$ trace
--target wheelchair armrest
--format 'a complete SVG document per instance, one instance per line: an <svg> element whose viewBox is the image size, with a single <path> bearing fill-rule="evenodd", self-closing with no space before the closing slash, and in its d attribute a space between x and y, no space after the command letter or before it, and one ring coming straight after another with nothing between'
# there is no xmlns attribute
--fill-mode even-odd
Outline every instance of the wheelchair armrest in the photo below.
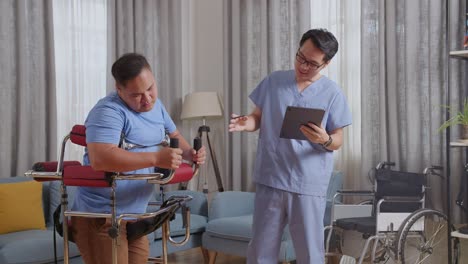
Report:
<svg viewBox="0 0 468 264"><path fill-rule="evenodd" d="M375 192L370 190L345 190L341 189L343 190L338 190L336 194L334 196L332 201L335 205L337 203L338 199L338 197L343 196L374 196Z"/></svg>
<svg viewBox="0 0 468 264"><path fill-rule="evenodd" d="M419 197L417 197L411 196L412 197L407 196L385 196L382 198L383 202L416 202L421 201L423 200Z"/></svg>
<svg viewBox="0 0 468 264"><path fill-rule="evenodd" d="M374 191L368 190L338 190L337 193L339 193L343 195L348 195L346 194L355 195L373 195L374 193Z"/></svg>

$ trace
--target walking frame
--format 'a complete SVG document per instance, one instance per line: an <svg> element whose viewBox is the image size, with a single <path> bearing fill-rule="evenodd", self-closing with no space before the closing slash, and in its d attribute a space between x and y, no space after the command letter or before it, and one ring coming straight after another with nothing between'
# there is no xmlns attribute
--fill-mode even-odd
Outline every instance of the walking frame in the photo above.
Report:
<svg viewBox="0 0 468 264"><path fill-rule="evenodd" d="M189 165L184 163L176 170L166 170L166 173L160 172L127 175L117 172L94 171L91 166L85 166L76 161L64 161L65 148L68 141L86 148L86 129L84 125L75 125L69 134L65 136L62 142L59 159L57 162L36 163L32 170L28 171L24 175L32 177L37 181L61 181L61 216L63 220L62 226L64 246L64 263L69 264L69 243L70 239L68 218L75 216L93 218L110 218L112 225L108 232L112 240L112 263L117 264L117 248L119 236L119 228L123 219L135 219L137 222L127 224L127 232L131 229L133 233L127 237L140 237L162 227L162 255L158 257L150 257L148 261L154 263L167 263L167 242L180 246L184 245L190 238L190 209L184 205L193 198L188 195L172 196L162 203L158 211L147 213L123 213L117 216L116 209L116 186L120 180L145 180L149 183L162 185L186 182L198 173L198 164ZM68 201L67 186L92 187L111 187L110 199L111 205L111 213L93 213L68 210ZM181 241L175 241L170 235L170 222L178 209L182 209L182 213L185 235ZM200 141L197 137L194 141L194 149L198 150L202 146ZM171 147L178 148L178 143L177 139L171 139ZM153 222L154 226L147 227L149 222ZM160 205L151 203L148 205ZM128 228L131 224L134 228Z"/></svg>

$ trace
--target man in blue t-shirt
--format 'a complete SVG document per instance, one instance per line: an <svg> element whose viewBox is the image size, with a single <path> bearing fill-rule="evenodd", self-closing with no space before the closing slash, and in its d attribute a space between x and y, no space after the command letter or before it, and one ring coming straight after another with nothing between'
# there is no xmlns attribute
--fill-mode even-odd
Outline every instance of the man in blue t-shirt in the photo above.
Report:
<svg viewBox="0 0 468 264"><path fill-rule="evenodd" d="M338 85L319 72L328 65L338 49L338 42L330 32L322 29L312 29L303 34L296 57L294 70L273 72L262 81L249 96L256 106L250 115L240 117L233 113L228 131L254 131L260 129L253 179L256 184L255 209L253 219L253 236L247 252L247 263L266 264L277 263L281 239L284 228L288 223L298 264L317 264L324 263L324 239L323 220L326 202L326 193L333 166L333 151L337 150L343 145L343 128L351 124L351 115L346 99ZM288 106L323 109L325 113L321 124L308 123L299 128L308 140L300 140L281 138L280 133L282 123L277 121L283 119Z"/></svg>
<svg viewBox="0 0 468 264"><path fill-rule="evenodd" d="M139 54L133 53L128 53L119 58L112 66L112 74L116 82L116 90L99 101L90 112L85 122L87 146L84 157L84 164L90 164L94 169L99 171L122 172L126 174L145 174L154 172L154 167L173 169L178 168L184 158L200 164L204 163L206 154L204 146L197 153L187 142L179 132L158 96L158 91L155 79L146 58ZM85 263L112 263L112 244L107 230L111 227L110 219L98 218L72 217L72 228L73 236ZM126 213L144 213L153 191L154 186L143 180L129 180L127 181L118 181L116 191L117 214ZM78 187L72 209L78 211L98 213L110 213L110 188L98 188ZM126 220L121 222L117 253L119 263L146 263L149 255L149 243L146 235L129 243L126 238ZM171 138L179 138L179 148L162 147L167 132ZM125 143L120 148L122 136Z"/></svg>

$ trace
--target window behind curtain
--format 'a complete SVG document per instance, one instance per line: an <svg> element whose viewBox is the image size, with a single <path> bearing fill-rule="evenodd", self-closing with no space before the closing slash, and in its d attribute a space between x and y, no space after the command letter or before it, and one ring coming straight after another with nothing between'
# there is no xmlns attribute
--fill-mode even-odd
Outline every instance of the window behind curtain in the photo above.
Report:
<svg viewBox="0 0 468 264"><path fill-rule="evenodd" d="M331 63L322 73L339 84L341 86L350 106L353 118L352 125L344 129L344 143L341 149L335 154L335 167L349 175L348 180L353 174L357 177L360 172L361 146L361 69L361 47L360 43L361 33L361 0L310 0L311 5L311 28L325 28L334 34L339 43L339 49Z"/></svg>
<svg viewBox="0 0 468 264"><path fill-rule="evenodd" d="M98 100L106 95L106 66L107 44L107 0L72 0L68 1L53 0L54 41L57 95L57 126L58 144L60 148L62 139L71 129L74 124L83 124L88 113ZM75 146L68 146L65 159L82 160L83 148Z"/></svg>

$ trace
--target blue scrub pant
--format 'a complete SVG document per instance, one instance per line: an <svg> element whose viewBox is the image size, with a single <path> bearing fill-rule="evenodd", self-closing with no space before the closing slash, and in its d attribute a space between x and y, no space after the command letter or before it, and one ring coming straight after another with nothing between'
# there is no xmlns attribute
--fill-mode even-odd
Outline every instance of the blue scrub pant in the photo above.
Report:
<svg viewBox="0 0 468 264"><path fill-rule="evenodd" d="M256 184L255 207L253 218L253 237L249 244L247 255L247 264L277 264L279 255L281 240L285 225L288 224L296 255L296 262L299 264L323 264L325 256L324 245L324 233L323 220L326 202L325 196L315 196L293 193L266 186L261 184Z"/></svg>

